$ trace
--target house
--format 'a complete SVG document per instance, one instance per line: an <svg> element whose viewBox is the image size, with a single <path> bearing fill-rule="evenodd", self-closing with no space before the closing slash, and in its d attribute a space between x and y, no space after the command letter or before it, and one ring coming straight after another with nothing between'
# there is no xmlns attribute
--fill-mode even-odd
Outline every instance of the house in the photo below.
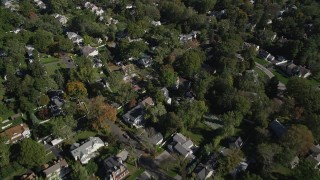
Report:
<svg viewBox="0 0 320 180"><path fill-rule="evenodd" d="M29 58L33 58L34 55L33 54L34 49L35 49L33 45L28 45L26 46L25 46L27 53L27 54Z"/></svg>
<svg viewBox="0 0 320 180"><path fill-rule="evenodd" d="M71 147L71 154L75 160L81 160L79 161L83 164L87 164L90 159L94 158L98 154L97 151L97 150L101 148L101 147L108 146L108 143L104 143L99 137L90 137L88 140L81 144L77 143L74 143Z"/></svg>
<svg viewBox="0 0 320 180"><path fill-rule="evenodd" d="M4 136L8 138L8 142L7 140L6 144L12 143L15 143L26 138L29 138L31 135L29 127L27 125L23 123L23 124L18 125L10 128L1 133L0 136Z"/></svg>
<svg viewBox="0 0 320 180"><path fill-rule="evenodd" d="M260 58L267 60L271 61L270 60L270 59L274 60L276 58L273 56L268 52L264 50L260 50L258 54Z"/></svg>
<svg viewBox="0 0 320 180"><path fill-rule="evenodd" d="M54 18L58 20L62 25L66 25L68 21L68 18L66 16L55 13L54 15L53 13Z"/></svg>
<svg viewBox="0 0 320 180"><path fill-rule="evenodd" d="M242 137L237 137L239 138L231 138L229 144L229 148L230 148L233 149L231 148L241 149L242 145L243 147L243 142L241 138Z"/></svg>
<svg viewBox="0 0 320 180"><path fill-rule="evenodd" d="M145 107L150 106L154 106L153 98L149 97L147 98L146 98L142 101L140 103L125 114L122 116L124 121L136 127L137 128L139 128L143 126L144 120Z"/></svg>
<svg viewBox="0 0 320 180"><path fill-rule="evenodd" d="M173 98L169 97L169 92L167 88L165 87L164 87L160 90L163 92L165 99L165 100L167 104L171 104L172 103L172 99Z"/></svg>
<svg viewBox="0 0 320 180"><path fill-rule="evenodd" d="M216 169L218 162L218 154L214 153L215 154L211 154L205 158L203 162L198 165L194 170L195 176L196 174L196 179L203 180L207 179L214 175L214 170Z"/></svg>
<svg viewBox="0 0 320 180"><path fill-rule="evenodd" d="M62 106L63 106L65 102L64 99L64 91L60 90L49 90L47 93L47 94L50 99L50 101L48 107L52 116L58 116L62 114L63 114Z"/></svg>
<svg viewBox="0 0 320 180"><path fill-rule="evenodd" d="M196 179L203 180L207 179L211 177L213 175L214 171L210 166L207 166L203 164L198 165L195 169L194 172L196 175Z"/></svg>
<svg viewBox="0 0 320 180"><path fill-rule="evenodd" d="M18 1L14 0L3 0L2 3L3 3L5 8L8 9L10 9L10 11L15 11L19 10L19 6L20 7L18 3Z"/></svg>
<svg viewBox="0 0 320 180"><path fill-rule="evenodd" d="M320 164L320 146L319 144L317 145L313 145L310 149L310 154L307 158L307 160L313 164L314 164L315 168L318 168Z"/></svg>
<svg viewBox="0 0 320 180"><path fill-rule="evenodd" d="M99 53L97 48L89 46L85 46L81 48L81 52L83 56L84 55L86 57L93 57L98 55Z"/></svg>
<svg viewBox="0 0 320 180"><path fill-rule="evenodd" d="M173 137L173 142L168 145L168 147L170 150L174 150L184 157L184 158L188 158L193 159L196 157L193 154L193 149L195 149L195 147L193 143L190 139L188 139L183 135L180 133L176 133Z"/></svg>
<svg viewBox="0 0 320 180"><path fill-rule="evenodd" d="M34 1L39 8L42 9L46 9L46 6L43 1L39 0L34 0Z"/></svg>
<svg viewBox="0 0 320 180"><path fill-rule="evenodd" d="M66 33L68 38L69 39L74 43L79 44L83 42L83 38L81 36L74 32L68 32Z"/></svg>
<svg viewBox="0 0 320 180"><path fill-rule="evenodd" d="M124 150L123 150L117 154L116 157L121 159L122 161L126 161L128 157L129 153L128 151Z"/></svg>
<svg viewBox="0 0 320 180"><path fill-rule="evenodd" d="M150 23L154 26L161 26L162 25L160 21L153 21Z"/></svg>
<svg viewBox="0 0 320 180"><path fill-rule="evenodd" d="M33 172L25 174L20 177L20 180L36 180L37 178L36 174Z"/></svg>
<svg viewBox="0 0 320 180"><path fill-rule="evenodd" d="M134 77L136 76L135 68L133 64L129 64L127 65L122 65L121 68L122 72L123 70L124 75L124 79L125 81L129 80Z"/></svg>
<svg viewBox="0 0 320 180"><path fill-rule="evenodd" d="M277 120L272 121L269 125L270 130L279 138L280 138L287 132L287 128L284 126L276 119Z"/></svg>
<svg viewBox="0 0 320 180"><path fill-rule="evenodd" d="M298 156L295 156L290 163L290 168L293 169L298 165L300 160Z"/></svg>
<svg viewBox="0 0 320 180"><path fill-rule="evenodd" d="M141 174L141 175L137 177L137 180L149 180L154 179L150 173L146 170Z"/></svg>
<svg viewBox="0 0 320 180"><path fill-rule="evenodd" d="M146 68L151 66L153 61L152 57L147 55L146 55L142 57L138 60L138 64L141 66L142 66Z"/></svg>
<svg viewBox="0 0 320 180"><path fill-rule="evenodd" d="M84 7L94 13L98 16L102 16L104 12L104 10L100 7L98 7L94 4L90 2L85 2Z"/></svg>
<svg viewBox="0 0 320 180"><path fill-rule="evenodd" d="M163 136L160 132L158 133L157 133L149 138L149 142L154 145L160 145L163 141Z"/></svg>
<svg viewBox="0 0 320 180"><path fill-rule="evenodd" d="M125 178L129 173L129 172L127 168L123 163L122 159L115 156L111 156L103 161L103 163L105 170L106 174L106 178L112 180L120 180Z"/></svg>
<svg viewBox="0 0 320 180"><path fill-rule="evenodd" d="M197 38L197 34L200 34L200 31L192 31L191 33L187 34L181 34L179 35L179 39L180 43L184 43L188 41L190 41Z"/></svg>
<svg viewBox="0 0 320 180"><path fill-rule="evenodd" d="M124 121L138 128L138 127L142 127L142 126L144 119L144 107L140 104L138 105L129 111L125 114L123 116Z"/></svg>
<svg viewBox="0 0 320 180"><path fill-rule="evenodd" d="M245 42L243 43L243 47L241 48L246 49L253 47L255 50L255 51L259 51L259 48L261 48L257 45L251 43Z"/></svg>
<svg viewBox="0 0 320 180"><path fill-rule="evenodd" d="M43 173L46 179L51 180L55 180L59 179L60 180L64 178L71 170L68 166L68 164L65 159L61 159L56 162L55 163L44 170L43 169Z"/></svg>

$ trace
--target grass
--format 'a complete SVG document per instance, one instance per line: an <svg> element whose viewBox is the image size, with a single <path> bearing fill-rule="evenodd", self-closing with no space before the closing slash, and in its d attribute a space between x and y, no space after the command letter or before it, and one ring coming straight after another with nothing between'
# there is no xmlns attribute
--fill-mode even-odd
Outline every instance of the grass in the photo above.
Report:
<svg viewBox="0 0 320 180"><path fill-rule="evenodd" d="M312 86L319 86L320 84L320 82L317 80L313 78L308 78L309 81Z"/></svg>
<svg viewBox="0 0 320 180"><path fill-rule="evenodd" d="M263 59L257 57L253 59L256 60L254 61L264 66L271 64L267 61Z"/></svg>
<svg viewBox="0 0 320 180"><path fill-rule="evenodd" d="M278 79L278 80L284 84L287 84L289 79L289 78L284 76L284 75L280 73L276 70L272 70L272 72Z"/></svg>
<svg viewBox="0 0 320 180"><path fill-rule="evenodd" d="M74 138L75 141L88 139L90 137L96 136L97 134L96 132L90 131L82 131L78 133L77 133Z"/></svg>
<svg viewBox="0 0 320 180"><path fill-rule="evenodd" d="M130 173L128 177L128 178L125 179L129 180L134 180L138 178L136 177L138 177L146 170L143 168L135 167L135 166L128 163L126 164L128 169Z"/></svg>
<svg viewBox="0 0 320 180"><path fill-rule="evenodd" d="M176 162L175 164L175 161L169 160L165 160L167 161L163 161L160 165L161 169L163 169L166 174L171 177L175 177L178 173L179 166Z"/></svg>
<svg viewBox="0 0 320 180"><path fill-rule="evenodd" d="M258 75L262 78L269 78L262 70L256 67L255 66L254 71L258 73Z"/></svg>
<svg viewBox="0 0 320 180"><path fill-rule="evenodd" d="M49 56L41 58L41 62L44 64L53 63L54 62L58 62L59 60L59 59L52 56Z"/></svg>
<svg viewBox="0 0 320 180"><path fill-rule="evenodd" d="M64 68L65 65L63 65L65 64L59 61L58 61L56 62L55 62L44 64L47 70L48 75L51 76L49 75L54 75L56 70L58 70L62 68Z"/></svg>
<svg viewBox="0 0 320 180"><path fill-rule="evenodd" d="M210 128L209 126L202 122L198 122L193 128L188 130L184 130L183 133L186 137L190 138L195 144L199 146L199 145L208 143L214 136L215 131Z"/></svg>
<svg viewBox="0 0 320 180"><path fill-rule="evenodd" d="M25 173L26 173L27 170L22 166L16 162L12 162L14 163L11 163L7 166L5 168L1 168L0 171L0 179L6 180L10 180L15 178L13 177L19 176Z"/></svg>

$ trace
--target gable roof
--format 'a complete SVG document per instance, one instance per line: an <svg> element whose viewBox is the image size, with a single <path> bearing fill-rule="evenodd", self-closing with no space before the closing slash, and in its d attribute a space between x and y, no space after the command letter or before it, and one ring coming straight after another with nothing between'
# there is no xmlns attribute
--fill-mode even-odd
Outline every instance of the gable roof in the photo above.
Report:
<svg viewBox="0 0 320 180"><path fill-rule="evenodd" d="M283 136L287 131L286 127L281 124L278 120L276 120L272 121L269 125L269 127L275 135L279 138Z"/></svg>
<svg viewBox="0 0 320 180"><path fill-rule="evenodd" d="M68 167L68 164L64 158L63 160L61 160L55 164L51 166L44 170L43 169L43 173L47 176L46 177L53 173L62 168L64 168Z"/></svg>
<svg viewBox="0 0 320 180"><path fill-rule="evenodd" d="M187 141L187 138L183 135L180 133L176 133L173 138L174 141L178 143L182 143L181 144Z"/></svg>
<svg viewBox="0 0 320 180"><path fill-rule="evenodd" d="M24 138L23 136L16 136L18 135L22 135L23 132L24 134L24 132L29 130L29 128L24 122L23 124L17 125L6 130L0 134L1 136L5 136L9 138L12 141L20 140Z"/></svg>

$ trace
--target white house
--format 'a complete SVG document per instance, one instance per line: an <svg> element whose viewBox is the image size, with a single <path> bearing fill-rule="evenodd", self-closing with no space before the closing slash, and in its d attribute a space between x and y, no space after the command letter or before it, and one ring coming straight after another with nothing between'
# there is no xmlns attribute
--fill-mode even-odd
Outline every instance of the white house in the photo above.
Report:
<svg viewBox="0 0 320 180"><path fill-rule="evenodd" d="M89 57L93 57L98 55L99 53L97 49L97 48L89 46L85 46L81 48L81 52L84 56Z"/></svg>
<svg viewBox="0 0 320 180"><path fill-rule="evenodd" d="M10 128L1 133L0 136L5 136L9 139L8 140L6 143L7 144L11 143L15 143L26 138L29 138L31 135L29 127L25 124L24 123Z"/></svg>
<svg viewBox="0 0 320 180"><path fill-rule="evenodd" d="M108 143L104 143L99 137L90 137L88 140L81 144L77 143L74 143L71 148L71 153L75 160L79 160L82 164L87 164L89 160L93 158L98 154L97 151L99 149L104 146L108 146Z"/></svg>
<svg viewBox="0 0 320 180"><path fill-rule="evenodd" d="M44 176L45 174L46 179L51 180L61 180L71 171L69 167L68 166L68 162L67 164L66 160L62 159L63 160L58 160L58 162L54 162L56 163L50 166L44 170L43 169Z"/></svg>

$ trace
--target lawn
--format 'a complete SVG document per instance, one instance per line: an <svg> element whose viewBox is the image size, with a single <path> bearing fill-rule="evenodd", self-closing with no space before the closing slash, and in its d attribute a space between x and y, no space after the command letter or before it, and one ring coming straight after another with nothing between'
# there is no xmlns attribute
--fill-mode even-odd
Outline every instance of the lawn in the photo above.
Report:
<svg viewBox="0 0 320 180"><path fill-rule="evenodd" d="M199 145L208 143L212 140L215 135L215 131L207 125L206 124L202 122L198 122L196 126L189 130L184 130L183 133L186 137L190 138L194 143L195 144L199 146Z"/></svg>
<svg viewBox="0 0 320 180"><path fill-rule="evenodd" d="M82 131L78 133L74 136L74 139L75 141L88 139L89 137L93 137L97 135L97 133L92 131Z"/></svg>
<svg viewBox="0 0 320 180"><path fill-rule="evenodd" d="M59 59L52 56L48 56L46 57L42 57L40 61L44 64L50 64L48 63L58 62L59 60Z"/></svg>
<svg viewBox="0 0 320 180"><path fill-rule="evenodd" d="M49 75L54 75L56 70L58 70L62 68L64 68L65 65L63 65L65 64L59 61L56 61L54 62L44 64L47 70L48 75L51 76Z"/></svg>
<svg viewBox="0 0 320 180"><path fill-rule="evenodd" d="M160 165L161 169L164 170L164 171L167 175L171 177L175 177L178 173L179 169L179 165L172 160L167 160L163 161Z"/></svg>
<svg viewBox="0 0 320 180"><path fill-rule="evenodd" d="M253 59L256 60L254 61L264 66L271 64L267 61L263 59L257 57Z"/></svg>
<svg viewBox="0 0 320 180"><path fill-rule="evenodd" d="M128 163L126 163L128 169L130 173L128 177L125 179L130 180L134 180L138 178L136 177L139 177L145 170L144 168L136 167L135 166Z"/></svg>
<svg viewBox="0 0 320 180"><path fill-rule="evenodd" d="M278 80L284 84L287 84L289 79L290 78L286 77L280 73L276 70L272 70L272 72L278 79Z"/></svg>
<svg viewBox="0 0 320 180"><path fill-rule="evenodd" d="M258 75L262 78L269 78L262 70L256 67L255 66L254 71L258 73Z"/></svg>

